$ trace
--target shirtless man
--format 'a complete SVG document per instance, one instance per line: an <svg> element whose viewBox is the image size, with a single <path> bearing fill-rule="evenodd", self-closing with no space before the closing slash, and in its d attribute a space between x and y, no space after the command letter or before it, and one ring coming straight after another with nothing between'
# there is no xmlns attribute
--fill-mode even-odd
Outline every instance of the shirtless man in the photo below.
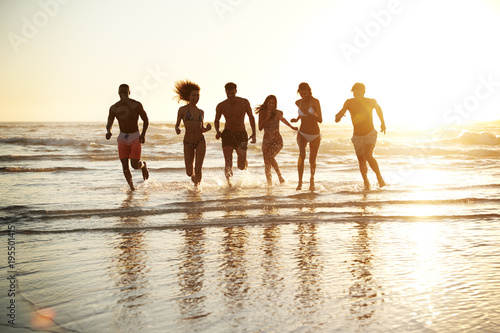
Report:
<svg viewBox="0 0 500 333"><path fill-rule="evenodd" d="M128 85L123 84L119 86L118 93L120 97L120 101L111 106L109 112L108 121L106 127L107 130L106 137L107 141L112 137L111 128L116 117L121 131L117 138L119 156L122 166L124 175L132 191L135 190L132 179L132 176L129 167L129 157L131 166L135 169L141 169L144 180L149 179L149 173L145 162L140 161L141 153L141 144L145 143L145 136L149 123L147 115L141 103L129 98L130 90ZM139 133L138 121L139 115L143 122L142 132Z"/></svg>
<svg viewBox="0 0 500 333"><path fill-rule="evenodd" d="M231 184L230 179L233 174L232 170L233 150L237 152L237 165L240 170L245 170L248 164L246 159L247 155L247 144L249 139L246 130L244 121L246 113L248 116L252 131L251 139L251 143L256 143L256 130L255 121L250 104L248 100L240 97L236 97L237 85L231 82L225 85L227 99L217 105L214 125L216 132L216 139L222 138L222 147L225 160L225 175L230 186ZM220 132L220 119L222 115L225 119L225 126L223 132Z"/></svg>
<svg viewBox="0 0 500 333"><path fill-rule="evenodd" d="M364 181L365 189L370 189L370 184L367 175L367 169L366 162L368 162L371 168L375 172L380 188L386 185L381 175L378 164L373 155L374 150L377 138L377 131L374 129L372 112L374 108L381 122L381 131L385 134L386 128L381 107L377 104L376 100L364 97L365 91L365 85L361 83L356 83L352 88L354 98L346 100L342 109L336 114L335 121L338 123L348 110L349 111L354 129L352 140L359 163L360 171Z"/></svg>

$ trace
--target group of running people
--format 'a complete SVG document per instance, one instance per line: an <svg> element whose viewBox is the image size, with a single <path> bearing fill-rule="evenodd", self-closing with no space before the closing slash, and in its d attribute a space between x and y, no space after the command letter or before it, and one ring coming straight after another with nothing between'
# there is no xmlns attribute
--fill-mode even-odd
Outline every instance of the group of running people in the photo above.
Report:
<svg viewBox="0 0 500 333"><path fill-rule="evenodd" d="M256 107L255 112L258 116L258 126L260 131L264 131L262 147L267 184L272 185L272 168L276 173L281 184L284 180L275 157L283 147L283 140L279 130L280 122L297 131L297 141L299 149L297 191L302 189L304 166L307 144L309 144L310 183L309 188L312 192L315 188L316 157L320 146L321 138L319 125L323 120L320 103L312 94L310 86L306 83L301 83L297 89L301 98L295 102L298 108L298 116L288 122L284 117L283 112L277 109L277 97L269 94L262 104ZM245 170L248 165L246 156L248 141L256 144L256 124L249 100L236 96L237 88L235 83L230 82L225 85L226 99L217 105L214 124L217 140L222 139L222 148L225 161L225 176L230 187L233 174L233 154L236 150L238 169ZM118 121L120 130L117 140L119 156L125 177L131 190L135 190L128 162L135 169L141 169L144 180L150 178L146 162L141 161L141 146L145 141L145 136L149 123L148 117L141 103L129 98L130 90L128 85L122 83L119 87L120 100L110 107L107 125L106 140L112 138L111 130L115 117ZM200 88L197 84L187 80L175 82L175 89L177 100L186 104L179 108L175 128L177 135L181 134L180 124L184 124L183 148L186 173L196 185L200 184L202 177L202 168L206 150L206 144L204 133L211 130L211 124L204 125L204 111L196 107L200 97ZM386 127L382 111L376 100L364 97L365 85L357 82L352 88L354 97L346 101L340 111L336 114L335 121L339 122L349 110L354 130L352 140L359 163L359 168L363 178L365 189L369 189L370 185L367 175L367 162L375 173L380 187L385 186L378 164L373 156L373 152L377 138L377 132L374 127L372 112L374 108L381 122L381 130L385 135ZM249 120L252 133L249 138L245 126L245 115ZM225 122L224 129L220 131L220 120L223 115ZM140 116L143 122L142 132L139 132L138 120ZM290 124L300 121L300 128L295 127Z"/></svg>

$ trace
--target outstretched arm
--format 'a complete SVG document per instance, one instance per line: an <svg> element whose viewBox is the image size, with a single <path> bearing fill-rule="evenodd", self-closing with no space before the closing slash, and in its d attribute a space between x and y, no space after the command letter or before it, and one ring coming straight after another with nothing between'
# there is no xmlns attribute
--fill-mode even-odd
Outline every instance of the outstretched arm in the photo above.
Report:
<svg viewBox="0 0 500 333"><path fill-rule="evenodd" d="M107 132L106 135L106 139L108 140L110 139L112 135L111 130L115 117L113 110L112 112L113 107L110 107L107 124L106 127Z"/></svg>
<svg viewBox="0 0 500 333"><path fill-rule="evenodd" d="M216 113L214 123L214 127L216 132L216 136L215 136L217 140L221 137L220 126L220 119L222 115L222 113L219 106L217 106L216 109Z"/></svg>
<svg viewBox="0 0 500 333"><path fill-rule="evenodd" d="M203 120L201 125L202 127L202 133L204 133L211 130L211 126L208 122L206 128L203 124ZM200 110L200 111L202 115L202 119L204 119L204 111Z"/></svg>
<svg viewBox="0 0 500 333"><path fill-rule="evenodd" d="M252 131L251 139L251 143L256 143L256 128L255 119L252 113L252 110L249 102L247 100L246 107L246 112L248 116Z"/></svg>
<svg viewBox="0 0 500 333"><path fill-rule="evenodd" d="M316 106L315 111L316 111L316 115L308 114L308 116L309 116L319 123L322 123L322 113L320 104L319 100L315 99L312 100L315 101Z"/></svg>
<svg viewBox="0 0 500 333"><path fill-rule="evenodd" d="M183 117L182 113L182 109L180 107L178 111L177 120L175 126L175 130L177 135L179 135L181 132L180 128L179 128L181 121Z"/></svg>
<svg viewBox="0 0 500 333"><path fill-rule="evenodd" d="M343 108L336 114L335 118L335 122L340 122L341 118L344 117L344 116L348 109L348 104L347 100L344 104Z"/></svg>
<svg viewBox="0 0 500 333"><path fill-rule="evenodd" d="M381 132L386 133L386 127L384 118L383 113L381 108L375 100L375 109L378 116L381 122Z"/></svg>
<svg viewBox="0 0 500 333"><path fill-rule="evenodd" d="M282 122L287 126L294 130L298 130L298 127L295 127L293 126L284 118L283 113L282 111L279 111L281 115L281 120L280 118L281 122Z"/></svg>
<svg viewBox="0 0 500 333"><path fill-rule="evenodd" d="M141 131L140 140L141 143L145 143L145 137L147 129L149 125L149 120L147 115L144 109L143 108L141 104L140 107L139 115L141 118L143 122L142 133Z"/></svg>

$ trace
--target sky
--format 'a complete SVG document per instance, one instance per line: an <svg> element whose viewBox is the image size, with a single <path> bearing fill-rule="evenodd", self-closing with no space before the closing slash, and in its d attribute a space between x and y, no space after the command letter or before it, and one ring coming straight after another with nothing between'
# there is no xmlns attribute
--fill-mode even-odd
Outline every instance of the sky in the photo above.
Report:
<svg viewBox="0 0 500 333"><path fill-rule="evenodd" d="M109 107L118 100L118 86L124 82L131 86L131 97L142 103L152 123L174 121L180 104L174 100L174 81L188 79L200 84L201 94L198 106L205 111L205 120L213 122L216 104L226 99L224 86L228 81L238 84L238 95L248 99L253 108L262 103L267 95L274 94L278 99L278 106L288 119L296 116L297 87L302 81L310 84L314 96L320 100L324 121L332 121L346 99L353 97L350 89L355 82L366 84L366 96L377 99L384 113L387 125L404 124L420 127L440 125L460 125L471 121L500 119L500 2L496 0L232 0L143 0L0 0L0 121L91 121L106 122Z"/></svg>

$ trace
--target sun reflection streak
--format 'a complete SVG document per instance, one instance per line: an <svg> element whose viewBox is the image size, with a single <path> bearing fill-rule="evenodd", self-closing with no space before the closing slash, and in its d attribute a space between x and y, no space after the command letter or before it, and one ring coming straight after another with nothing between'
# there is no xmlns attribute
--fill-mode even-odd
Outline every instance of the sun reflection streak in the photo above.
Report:
<svg viewBox="0 0 500 333"><path fill-rule="evenodd" d="M409 277L407 290L413 290L417 297L423 299L422 306L414 313L423 323L424 321L427 328L430 328L440 315L440 311L436 310L433 301L433 297L436 287L442 285L443 274L439 260L439 251L436 239L439 235L438 230L439 226L436 223L429 222L425 223L413 224L408 232L410 242L413 243L414 265Z"/></svg>

